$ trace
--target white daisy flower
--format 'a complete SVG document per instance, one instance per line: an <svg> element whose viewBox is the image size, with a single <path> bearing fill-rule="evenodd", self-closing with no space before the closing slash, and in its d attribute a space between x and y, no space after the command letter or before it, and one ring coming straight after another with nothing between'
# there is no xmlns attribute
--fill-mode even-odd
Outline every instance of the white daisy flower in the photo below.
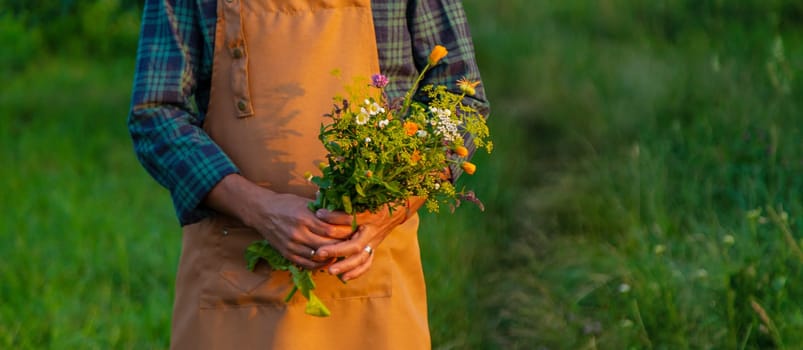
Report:
<svg viewBox="0 0 803 350"><path fill-rule="evenodd" d="M421 138L423 138L427 136L428 135L427 131L423 130L418 130L417 132L417 136Z"/></svg>
<svg viewBox="0 0 803 350"><path fill-rule="evenodd" d="M366 137L364 141L366 142L364 143L369 143L373 140L369 137Z"/></svg>
<svg viewBox="0 0 803 350"><path fill-rule="evenodd" d="M385 109L381 107L378 103L372 103L367 105L367 110L369 114L373 116L380 113L384 113Z"/></svg>
<svg viewBox="0 0 803 350"><path fill-rule="evenodd" d="M379 127L382 128L386 127L389 123L389 120L385 119L381 120L380 120L378 124Z"/></svg>
<svg viewBox="0 0 803 350"><path fill-rule="evenodd" d="M366 124L369 120L371 115L368 112L365 108L361 108L361 110L356 116L355 120L358 125L362 125Z"/></svg>

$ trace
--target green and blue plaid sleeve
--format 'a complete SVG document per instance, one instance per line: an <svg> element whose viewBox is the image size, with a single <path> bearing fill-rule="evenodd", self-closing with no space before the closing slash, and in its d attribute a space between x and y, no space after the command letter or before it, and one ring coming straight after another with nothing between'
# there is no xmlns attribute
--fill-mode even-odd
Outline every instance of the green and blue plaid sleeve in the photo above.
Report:
<svg viewBox="0 0 803 350"><path fill-rule="evenodd" d="M475 58L473 45L466 16L460 0L428 0L394 1L372 1L372 5L380 66L383 74L389 77L390 83L385 89L391 99L403 96L426 64L430 52L435 45L442 45L449 51L448 55L435 67L429 71L421 85L434 84L446 85L450 90L459 93L456 81L463 77L472 80L480 80L480 75ZM483 86L476 88L476 93L468 102L487 116L489 111L489 107Z"/></svg>
<svg viewBox="0 0 803 350"><path fill-rule="evenodd" d="M209 214L209 210L203 207L202 201L208 192L226 175L238 172L237 168L224 152L216 145L202 129L203 116L208 100L211 59L210 50L213 46L208 35L211 20L204 18L203 13L214 13L215 1L200 2L168 0L149 0L145 3L138 50L131 108L128 120L128 126L137 156L145 168L158 182L169 190L180 222L183 226L198 221Z"/></svg>
<svg viewBox="0 0 803 350"><path fill-rule="evenodd" d="M442 61L431 70L422 82L422 86L430 84L445 85L450 90L456 93L461 93L456 83L461 77L473 81L481 81L480 73L476 62L474 48L467 20L461 0L423 0L413 1L409 13L413 14L409 20L411 28L414 60L418 67L423 67L427 63L430 52L435 45L441 45L447 48L448 54ZM464 103L473 107L487 118L490 112L490 107L486 97L484 86L480 84L476 89L475 96L466 96ZM469 159L475 153L476 149L470 134L465 134L465 145L469 151ZM453 183L463 172L459 166L453 165L451 169Z"/></svg>
<svg viewBox="0 0 803 350"><path fill-rule="evenodd" d="M474 48L466 16L460 0L440 0L438 1L413 1L408 12L413 14L409 21L412 35L411 42L414 62L419 69L426 65L430 53L435 45L441 45L447 48L448 54L443 60L430 71L423 81L422 85L432 84L439 85L444 85L456 93L461 93L456 81L463 77L473 81L481 81L480 73L476 62ZM476 89L476 94L469 97L469 103L477 108L487 116L490 108L485 94L484 86L480 85Z"/></svg>

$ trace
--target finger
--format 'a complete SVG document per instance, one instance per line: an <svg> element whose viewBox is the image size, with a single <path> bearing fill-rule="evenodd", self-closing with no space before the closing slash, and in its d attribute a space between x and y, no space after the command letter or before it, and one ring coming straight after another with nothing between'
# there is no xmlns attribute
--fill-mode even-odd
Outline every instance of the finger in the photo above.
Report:
<svg viewBox="0 0 803 350"><path fill-rule="evenodd" d="M322 237L338 239L338 240L350 237L354 233L350 222L344 225L336 224L332 224L316 218L312 218L307 226L310 232Z"/></svg>
<svg viewBox="0 0 803 350"><path fill-rule="evenodd" d="M290 242L287 246L288 252L289 254L285 255L290 261L303 267L311 270L319 268L324 265L324 263L311 260L315 253L314 249L308 246L294 243Z"/></svg>
<svg viewBox="0 0 803 350"><path fill-rule="evenodd" d="M338 225L343 226L352 224L353 216L341 211L332 211L325 209L320 209L315 212L316 217L321 220L329 224L334 225Z"/></svg>
<svg viewBox="0 0 803 350"><path fill-rule="evenodd" d="M372 255L367 252L361 252L361 253L350 256L336 263L329 267L329 272L334 275L344 274L344 280L346 280L345 276L353 274L354 271L358 271L359 266L360 267L371 259Z"/></svg>
<svg viewBox="0 0 803 350"><path fill-rule="evenodd" d="M358 236L359 230L351 240L343 241L339 243L320 247L316 253L316 255L322 258L339 257L348 257L359 253L364 248L366 244L361 242Z"/></svg>
<svg viewBox="0 0 803 350"><path fill-rule="evenodd" d="M315 249L322 246L336 244L342 242L345 238L332 237L322 234L314 233L312 227L295 228L288 238L292 242L309 246ZM324 228L319 228L318 231L323 232L337 232L335 231L328 231Z"/></svg>
<svg viewBox="0 0 803 350"><path fill-rule="evenodd" d="M318 262L314 261L302 256L298 255L292 255L288 257L290 261L309 270L315 270L325 265L325 263Z"/></svg>
<svg viewBox="0 0 803 350"><path fill-rule="evenodd" d="M373 254L368 254L367 252L363 255L369 255L365 262L359 265L350 271L343 274L342 279L345 281L353 280L361 276L366 272L367 272L372 265L373 261Z"/></svg>

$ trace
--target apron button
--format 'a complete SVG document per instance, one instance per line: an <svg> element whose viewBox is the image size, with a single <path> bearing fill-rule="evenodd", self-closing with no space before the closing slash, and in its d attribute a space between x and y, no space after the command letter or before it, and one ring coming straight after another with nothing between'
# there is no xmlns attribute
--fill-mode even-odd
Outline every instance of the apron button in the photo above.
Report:
<svg viewBox="0 0 803 350"><path fill-rule="evenodd" d="M237 104L237 108L241 111L245 111L247 106L246 102L242 100L240 100Z"/></svg>
<svg viewBox="0 0 803 350"><path fill-rule="evenodd" d="M228 231L227 229L223 229L222 232L223 235L228 235Z"/></svg>
<svg viewBox="0 0 803 350"><path fill-rule="evenodd" d="M239 59L243 57L243 52L241 48L237 47L238 48L234 48L232 54L235 59Z"/></svg>

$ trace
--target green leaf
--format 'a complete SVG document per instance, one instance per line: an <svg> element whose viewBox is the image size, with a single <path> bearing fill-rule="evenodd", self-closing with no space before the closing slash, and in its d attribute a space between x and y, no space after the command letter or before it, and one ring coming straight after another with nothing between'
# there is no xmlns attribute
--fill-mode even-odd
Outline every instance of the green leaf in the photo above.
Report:
<svg viewBox="0 0 803 350"><path fill-rule="evenodd" d="M311 271L292 266L290 269L292 277L294 283L305 297L309 298L309 294L311 290L315 290L316 286L312 278Z"/></svg>
<svg viewBox="0 0 803 350"><path fill-rule="evenodd" d="M247 268L253 272L254 269L260 258L268 262L272 269L277 270L287 270L293 264L283 256L265 240L261 241L255 241L248 246L245 253L245 259L247 263Z"/></svg>
<svg viewBox="0 0 803 350"><path fill-rule="evenodd" d="M293 287L284 300L286 303L290 301L296 292L300 290L302 295L308 300L305 309L305 313L319 317L326 317L331 314L327 307L317 298L312 291L317 287L313 281L311 271L300 268L293 264L283 256L265 240L254 242L247 247L245 254L248 269L253 271L257 263L261 259L266 260L274 270L290 270Z"/></svg>
<svg viewBox="0 0 803 350"><path fill-rule="evenodd" d="M352 204L350 196L346 195L344 195L341 197L343 204L343 208L346 213L351 214L353 213L352 208Z"/></svg>
<svg viewBox="0 0 803 350"><path fill-rule="evenodd" d="M394 181L395 182L385 182L384 185L389 191L394 192L394 193L399 192L399 183Z"/></svg>
<svg viewBox="0 0 803 350"><path fill-rule="evenodd" d="M326 148L328 149L334 153L341 153L342 151L342 149L340 145L336 142L332 141L327 144L329 147Z"/></svg>
<svg viewBox="0 0 803 350"><path fill-rule="evenodd" d="M306 305L305 309L305 313L313 316L322 317L327 317L331 315L330 311L321 301L314 293L310 292L309 299Z"/></svg>
<svg viewBox="0 0 803 350"><path fill-rule="evenodd" d="M312 292L316 287L316 286L313 280L311 271L299 268L293 265L289 267L289 268L294 286L289 295L285 298L285 302L289 302L296 290L300 290L301 294L308 300L305 306L305 313L313 316L322 317L327 317L332 314L319 298Z"/></svg>
<svg viewBox="0 0 803 350"><path fill-rule="evenodd" d="M355 189L358 194L363 197L366 197L366 195L362 186L360 183L356 183L355 185Z"/></svg>
<svg viewBox="0 0 803 350"><path fill-rule="evenodd" d="M329 179L322 178L317 176L313 176L311 180L312 183L316 184L319 188L324 189L331 187L332 181Z"/></svg>
<svg viewBox="0 0 803 350"><path fill-rule="evenodd" d="M284 299L283 301L286 303L289 303L292 298L298 290L298 287L295 285L294 284L291 290Z"/></svg>

